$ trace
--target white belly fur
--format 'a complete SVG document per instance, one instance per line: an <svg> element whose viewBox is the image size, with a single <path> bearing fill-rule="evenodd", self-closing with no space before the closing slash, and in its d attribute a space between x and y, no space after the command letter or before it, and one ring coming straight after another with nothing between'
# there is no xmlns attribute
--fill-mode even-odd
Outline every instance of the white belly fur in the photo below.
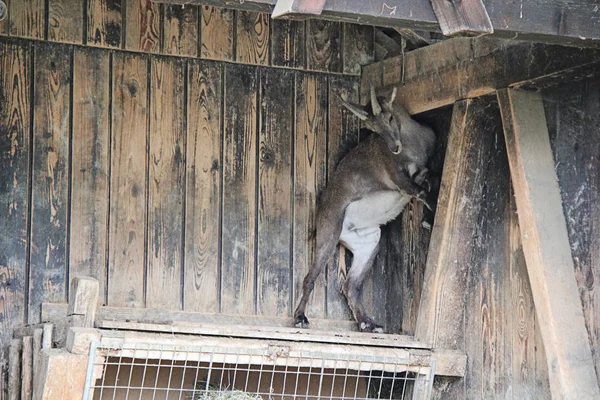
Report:
<svg viewBox="0 0 600 400"><path fill-rule="evenodd" d="M411 199L411 197L402 191L387 190L373 193L359 200L353 202L349 204L346 210L343 226L343 230L349 230L354 231L369 228L375 228L387 223L399 215Z"/></svg>

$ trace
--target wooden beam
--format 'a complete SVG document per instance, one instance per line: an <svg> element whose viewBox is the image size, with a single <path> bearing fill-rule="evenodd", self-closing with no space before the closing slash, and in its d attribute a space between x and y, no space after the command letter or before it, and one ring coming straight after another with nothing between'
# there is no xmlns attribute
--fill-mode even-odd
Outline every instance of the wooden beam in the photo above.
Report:
<svg viewBox="0 0 600 400"><path fill-rule="evenodd" d="M454 36L460 34L470 34L477 35L490 34L494 32L488 13L482 0L465 0L461 1L435 0L431 0L434 12L440 24L443 34L447 36Z"/></svg>
<svg viewBox="0 0 600 400"><path fill-rule="evenodd" d="M595 0L580 0L568 3L563 0L539 0L524 2L508 2L504 0L484 0L485 5L496 36L524 40L533 40L542 42L571 44L583 46L600 46L600 21L597 15L600 11L594 11L597 4ZM388 0L384 2L373 0L328 0L319 18L339 21L394 28L406 28L416 30L439 32L440 28L429 0ZM278 0L246 0L242 1L220 0L154 0L162 3L177 4L199 4L225 8L271 13Z"/></svg>
<svg viewBox="0 0 600 400"><path fill-rule="evenodd" d="M68 307L67 314L68 316L79 315L83 316L83 327L93 327L99 295L99 282L97 279L84 277L75 277L71 282Z"/></svg>
<svg viewBox="0 0 600 400"><path fill-rule="evenodd" d="M569 399L588 398L600 398L600 393L592 359L590 345L577 284L575 280L574 269L558 183L549 138L542 97L539 93L507 89L498 92L512 181L515 195L524 253L537 315L546 353L549 370L549 379L553 398Z"/></svg>
<svg viewBox="0 0 600 400"><path fill-rule="evenodd" d="M273 19L283 18L292 19L307 18L312 15L320 15L325 5L326 0L278 0L271 15Z"/></svg>
<svg viewBox="0 0 600 400"><path fill-rule="evenodd" d="M9 351L8 376L8 400L18 400L20 397L20 381L21 363L21 359L22 339L12 339L10 344Z"/></svg>
<svg viewBox="0 0 600 400"><path fill-rule="evenodd" d="M33 395L33 399L82 399L83 395L87 371L88 355L80 355L72 354L63 349L45 349L41 351L40 360L40 364L36 366L36 371L34 380Z"/></svg>
<svg viewBox="0 0 600 400"><path fill-rule="evenodd" d="M398 86L397 101L405 106L411 114L422 112L452 104L458 100L492 94L498 89L510 87L542 88L555 85L568 80L577 80L600 75L600 50L569 47L483 37L481 38L454 38L406 53L404 63L401 56L389 59L364 67L361 82L361 99L368 99L369 86L372 81L376 88L387 89ZM404 85L400 85L404 74ZM405 69L402 75L403 64Z"/></svg>

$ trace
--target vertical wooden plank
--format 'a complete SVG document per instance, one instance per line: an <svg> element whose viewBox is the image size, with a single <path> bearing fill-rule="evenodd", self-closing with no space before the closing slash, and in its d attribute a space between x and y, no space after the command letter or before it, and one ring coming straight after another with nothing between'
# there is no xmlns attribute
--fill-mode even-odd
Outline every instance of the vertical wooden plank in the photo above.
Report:
<svg viewBox="0 0 600 400"><path fill-rule="evenodd" d="M122 44L123 27L122 4L122 0L88 0L87 19L87 45L114 48L120 48Z"/></svg>
<svg viewBox="0 0 600 400"><path fill-rule="evenodd" d="M220 237L222 165L221 144L223 120L222 111L223 94L221 88L223 77L222 66L216 63L195 61L189 63L187 122L187 165L185 243L184 310L212 313L219 311L220 267Z"/></svg>
<svg viewBox="0 0 600 400"><path fill-rule="evenodd" d="M258 274L257 278L258 292L258 313L262 315L290 316L291 312L292 275L290 254L291 236L291 204L292 178L291 174L293 129L294 76L292 72L278 69L262 69L260 79L260 121L258 219Z"/></svg>
<svg viewBox="0 0 600 400"><path fill-rule="evenodd" d="M44 40L46 31L45 10L45 0L13 0L8 4L9 8L9 34L12 36Z"/></svg>
<svg viewBox="0 0 600 400"><path fill-rule="evenodd" d="M84 6L84 1L62 0L48 0L48 40L67 43L83 44Z"/></svg>
<svg viewBox="0 0 600 400"><path fill-rule="evenodd" d="M200 56L203 58L225 61L233 61L235 58L235 50L234 46L235 38L234 34L235 30L235 11L233 10L203 6L201 9L201 43Z"/></svg>
<svg viewBox="0 0 600 400"><path fill-rule="evenodd" d="M8 382L8 400L20 400L21 373L21 361L22 339L12 339L10 343L8 362L8 373L9 377Z"/></svg>
<svg viewBox="0 0 600 400"><path fill-rule="evenodd" d="M240 63L266 65L269 63L269 44L270 40L269 23L270 19L268 14L255 12L238 11L237 20L237 26L236 61Z"/></svg>
<svg viewBox="0 0 600 400"><path fill-rule="evenodd" d="M578 396L600 397L580 296L574 274L572 257L549 139L541 94L507 89L498 93L503 119L505 136L523 241L523 247L542 337L546 351L552 393L553 397L574 398Z"/></svg>
<svg viewBox="0 0 600 400"><path fill-rule="evenodd" d="M181 59L153 57L151 67L150 108L149 202L148 219L148 261L147 306L153 308L182 309L182 262L183 206L185 179L185 99L184 78L186 65Z"/></svg>
<svg viewBox="0 0 600 400"><path fill-rule="evenodd" d="M199 33L198 28L199 6L191 5L183 6L172 4L164 4L163 41L162 48L164 54L195 57L198 55L198 47Z"/></svg>
<svg viewBox="0 0 600 400"><path fill-rule="evenodd" d="M126 8L125 13L126 18L125 41L125 49L130 50L148 53L156 53L160 52L161 40L161 5L150 0L136 0L124 2Z"/></svg>
<svg viewBox="0 0 600 400"><path fill-rule="evenodd" d="M340 77L329 77L329 109L328 113L329 125L327 169L327 175L330 179L340 160L353 148L358 144L359 139L360 121L342 105L340 96L346 96L351 101L358 103L358 83L354 78ZM346 254L352 254L340 245L332 260L328 265L326 274L327 288L327 318L336 319L351 319L352 315L349 309L345 298L341 290L347 271L351 265L346 263Z"/></svg>
<svg viewBox="0 0 600 400"><path fill-rule="evenodd" d="M370 64L374 62L374 27L366 25L351 24L345 23L342 28L343 30L343 72L347 74L360 75L362 66Z"/></svg>
<svg viewBox="0 0 600 400"><path fill-rule="evenodd" d="M33 382L33 336L24 336L23 339L22 364L21 379L21 400L31 400L32 396Z"/></svg>
<svg viewBox="0 0 600 400"><path fill-rule="evenodd" d="M109 213L109 250L108 305L138 307L145 306L144 292L145 278L145 248L147 187L148 81L147 83L148 61L146 56L124 53L113 53L112 105L119 105L112 108L111 179Z"/></svg>
<svg viewBox="0 0 600 400"><path fill-rule="evenodd" d="M71 48L66 46L39 42L35 47L34 121L34 142L32 188L31 252L30 257L31 262L29 308L29 323L35 323L40 321L42 302L62 302L66 301L67 255L67 217L69 174L69 165L71 68Z"/></svg>
<svg viewBox="0 0 600 400"><path fill-rule="evenodd" d="M28 45L4 42L0 44L0 127L0 344L1 362L5 361L13 329L25 322L26 308L25 299L27 276L26 268L27 259L29 192L29 165L31 134L31 109L32 101L30 97L32 81L31 72L31 49ZM4 387L7 372L5 368L0 374L0 386Z"/></svg>
<svg viewBox="0 0 600 400"><path fill-rule="evenodd" d="M583 307L583 311L591 346L595 349L600 348L600 293L596 277L600 272L600 167L596 161L600 158L600 148L597 135L590 134L592 127L599 126L600 116L595 112L600 106L600 84L597 79L590 79L577 83L569 82L560 87L547 90L544 94L545 110L561 195L575 272ZM593 353L596 369L596 375L600 380L600 352L596 351Z"/></svg>
<svg viewBox="0 0 600 400"><path fill-rule="evenodd" d="M73 135L72 174L69 267L69 277L84 276L96 278L100 284L99 304L104 304L106 284L106 245L107 233L110 143L109 128L110 87L109 72L110 64L109 53L103 49L83 48L74 48L73 105Z"/></svg>
<svg viewBox="0 0 600 400"><path fill-rule="evenodd" d="M306 27L304 21L284 20L274 20L270 20L271 30L271 37L270 41L271 49L271 65L276 66L304 69L306 66Z"/></svg>
<svg viewBox="0 0 600 400"><path fill-rule="evenodd" d="M309 70L317 71L338 72L342 72L341 53L341 23L322 20L310 20L306 22L307 26L307 66Z"/></svg>
<svg viewBox="0 0 600 400"><path fill-rule="evenodd" d="M227 65L225 70L224 119L224 155L222 241L222 266L221 309L229 313L238 313L253 314L255 310L255 248L256 208L257 108L257 83L256 68L242 65Z"/></svg>
<svg viewBox="0 0 600 400"><path fill-rule="evenodd" d="M302 73L297 73L296 80L296 122L294 152L294 227L293 231L294 293L294 305L300 297L302 289L302 282L314 259L315 217L317 197L325 186L327 166L326 159L327 123L327 78L321 75ZM325 282L325 274L321 274L315 283L314 290L308 306L308 314L314 318L322 318L326 316L325 303L326 299Z"/></svg>

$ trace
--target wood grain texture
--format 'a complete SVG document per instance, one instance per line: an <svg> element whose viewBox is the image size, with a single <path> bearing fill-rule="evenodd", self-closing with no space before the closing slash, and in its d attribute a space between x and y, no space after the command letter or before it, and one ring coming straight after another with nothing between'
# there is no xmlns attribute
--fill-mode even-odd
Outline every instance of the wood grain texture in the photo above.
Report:
<svg viewBox="0 0 600 400"><path fill-rule="evenodd" d="M186 65L183 60L171 58L153 57L151 61L149 171L148 232L147 307L181 309L182 305L183 206L185 181L185 112L185 99L184 78Z"/></svg>
<svg viewBox="0 0 600 400"><path fill-rule="evenodd" d="M201 9L201 43L200 56L204 58L225 61L233 61L235 58L235 51L234 44L235 40L234 31L235 33L236 16L235 11L222 8L203 6Z"/></svg>
<svg viewBox="0 0 600 400"><path fill-rule="evenodd" d="M258 288L257 299L258 314L266 315L291 316L292 275L291 266L291 238L292 216L291 210L292 178L292 147L294 127L294 72L278 69L260 69L260 90L259 94L260 108L259 122L260 132L259 140L258 211L257 281Z"/></svg>
<svg viewBox="0 0 600 400"><path fill-rule="evenodd" d="M87 19L87 45L114 48L120 48L123 42L123 25L122 4L121 0L88 0Z"/></svg>
<svg viewBox="0 0 600 400"><path fill-rule="evenodd" d="M293 241L294 306L301 296L303 279L310 268L314 258L315 216L317 198L325 186L327 169L326 157L327 135L327 78L322 75L303 73L296 73L296 120L294 150L294 218ZM321 274L315 283L314 290L307 309L310 318L325 318L326 308L325 274Z"/></svg>
<svg viewBox="0 0 600 400"><path fill-rule="evenodd" d="M274 20L270 20L271 32L270 44L271 48L271 65L276 66L304 69L306 66L306 34L305 32L306 26L304 21L282 20Z"/></svg>
<svg viewBox="0 0 600 400"><path fill-rule="evenodd" d="M125 12L126 18L125 45L125 49L150 53L156 53L160 52L161 42L161 22L162 18L161 9L161 5L150 0L134 0L124 2L126 8Z"/></svg>
<svg viewBox="0 0 600 400"><path fill-rule="evenodd" d="M574 398L581 396L592 398L600 397L600 391L594 368L588 333L585 324L580 295L573 271L573 262L549 138L541 94L509 89L497 92L501 108L507 149L523 242L523 248L538 318L547 358L551 393L553 397Z"/></svg>
<svg viewBox="0 0 600 400"><path fill-rule="evenodd" d="M307 69L314 71L342 72L341 52L342 48L341 42L342 34L341 30L342 24L338 22L327 21L323 20L311 20L306 22L307 26Z"/></svg>
<svg viewBox="0 0 600 400"><path fill-rule="evenodd" d="M431 3L444 35L451 36L462 34L475 34L480 35L493 33L494 29L482 0L466 0L459 2L454 2L442 0L432 0Z"/></svg>
<svg viewBox="0 0 600 400"><path fill-rule="evenodd" d="M39 322L42 301L60 302L65 300L67 271L67 227L69 174L70 110L71 75L71 49L67 46L43 43L35 46L35 58L36 62L34 95L33 136L34 143L32 189L31 252L30 256L31 264L29 296L29 323Z"/></svg>
<svg viewBox="0 0 600 400"><path fill-rule="evenodd" d="M219 312L220 284L220 233L222 162L221 146L223 121L222 110L222 94L221 85L223 77L223 68L220 63L192 61L188 65L187 158L186 163L187 174L186 193L185 246L184 310L211 313Z"/></svg>
<svg viewBox="0 0 600 400"><path fill-rule="evenodd" d="M365 25L349 24L342 24L343 33L342 55L343 61L343 72L347 74L360 75L362 66L370 64L374 62L374 27Z"/></svg>
<svg viewBox="0 0 600 400"><path fill-rule="evenodd" d="M597 135L592 133L599 125L598 115L593 111L599 107L600 99L600 86L596 79L589 79L577 84L567 83L555 89L544 92L545 112L548 123L549 132L561 194L569 239L575 270L575 275L583 307L584 316L592 349L597 349L600 344L600 334L598 330L600 314L600 301L597 278L600 271L600 170L597 164L600 154L600 149ZM593 354L597 377L600 378L600 355L596 350Z"/></svg>
<svg viewBox="0 0 600 400"><path fill-rule="evenodd" d="M123 53L114 53L113 60L112 103L120 106L112 108L111 122L112 126L109 237L108 305L139 307L145 305L145 257L146 253L145 238L146 231L147 183L148 91L148 58L142 55Z"/></svg>
<svg viewBox="0 0 600 400"><path fill-rule="evenodd" d="M9 34L12 36L43 40L45 37L46 31L45 10L46 2L43 0L12 0L7 4L9 8Z"/></svg>
<svg viewBox="0 0 600 400"><path fill-rule="evenodd" d="M341 77L329 77L329 102L328 123L329 127L328 138L327 173L328 179L332 177L333 173L339 162L346 154L358 144L359 140L360 121L342 105L340 96L346 96L351 101L358 102L358 82L355 78ZM327 317L334 319L353 319L345 298L341 291L350 263L346 263L346 255L352 254L340 245L332 260L328 265L326 270L327 292Z"/></svg>
<svg viewBox="0 0 600 400"><path fill-rule="evenodd" d="M48 40L66 43L83 44L84 12L84 8L85 2L81 1L65 0L48 0Z"/></svg>
<svg viewBox="0 0 600 400"><path fill-rule="evenodd" d="M270 18L268 14L252 12L238 12L237 17L237 28L236 61L240 63L265 65L269 64L270 30L269 26L270 22Z"/></svg>
<svg viewBox="0 0 600 400"><path fill-rule="evenodd" d="M0 45L0 126L0 341L1 353L6 355L13 328L24 323L26 313L25 294L27 290L26 284L27 244L28 238L27 233L29 201L29 164L31 136L31 114L32 100L30 96L32 83L31 68L31 48L25 44L18 44L2 41ZM4 372L0 376L1 383L5 381Z"/></svg>
<svg viewBox="0 0 600 400"><path fill-rule="evenodd" d="M21 376L21 400L32 400L33 373L34 368L33 361L33 336L24 336L23 339L23 345L21 367L22 365Z"/></svg>
<svg viewBox="0 0 600 400"><path fill-rule="evenodd" d="M110 86L109 74L110 64L109 53L101 49L85 48L75 48L74 53L73 90L73 114L72 175L70 227L69 277L86 276L96 278L100 285L100 304L104 304L107 272L106 266L109 172L110 148L110 136L109 132Z"/></svg>
<svg viewBox="0 0 600 400"><path fill-rule="evenodd" d="M171 55L196 57L198 54L199 30L199 24L198 20L200 11L198 6L190 6L164 5L163 25L164 29L163 36L162 53Z"/></svg>
<svg viewBox="0 0 600 400"><path fill-rule="evenodd" d="M257 135L257 103L258 83L256 68L234 64L226 66L225 71L224 115L223 158L224 171L223 182L222 254L221 308L229 313L238 313L253 314L255 310L255 262L256 211Z"/></svg>

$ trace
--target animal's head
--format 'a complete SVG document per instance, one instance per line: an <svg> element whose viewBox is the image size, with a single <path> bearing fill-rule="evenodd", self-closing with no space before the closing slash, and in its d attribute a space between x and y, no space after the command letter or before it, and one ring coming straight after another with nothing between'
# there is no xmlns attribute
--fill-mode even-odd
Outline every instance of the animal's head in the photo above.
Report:
<svg viewBox="0 0 600 400"><path fill-rule="evenodd" d="M374 87L371 83L370 92L370 105L364 107L347 101L342 98L342 104L355 115L363 121L365 127L375 132L384 138L391 152L398 155L402 150L402 144L400 138L401 123L393 111L393 104L396 94L396 88L394 88L389 100L377 97L375 91Z"/></svg>

